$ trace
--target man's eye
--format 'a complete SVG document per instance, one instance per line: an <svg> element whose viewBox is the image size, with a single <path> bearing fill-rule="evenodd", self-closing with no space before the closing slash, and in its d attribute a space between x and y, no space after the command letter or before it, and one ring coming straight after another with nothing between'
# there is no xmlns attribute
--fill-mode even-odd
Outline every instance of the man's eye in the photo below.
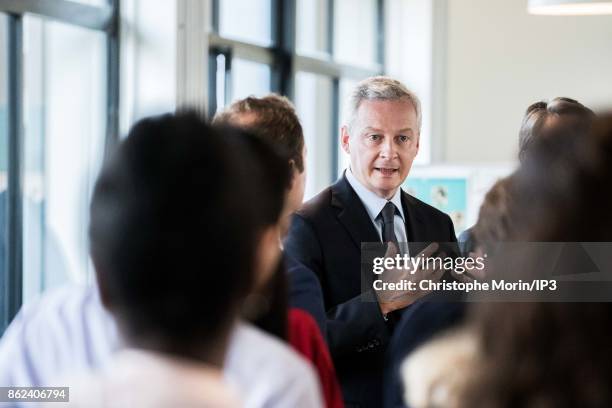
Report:
<svg viewBox="0 0 612 408"><path fill-rule="evenodd" d="M410 140L409 136L404 135L400 135L398 138L400 142L406 142Z"/></svg>
<svg viewBox="0 0 612 408"><path fill-rule="evenodd" d="M370 135L369 138L372 141L376 141L380 140L381 136L376 134L372 134L374 135Z"/></svg>

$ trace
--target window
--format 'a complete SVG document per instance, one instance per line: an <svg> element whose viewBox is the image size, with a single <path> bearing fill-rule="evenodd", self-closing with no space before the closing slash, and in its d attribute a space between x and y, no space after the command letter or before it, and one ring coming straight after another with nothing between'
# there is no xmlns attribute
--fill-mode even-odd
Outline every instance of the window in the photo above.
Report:
<svg viewBox="0 0 612 408"><path fill-rule="evenodd" d="M106 92L105 81L106 54L104 33L53 21L47 21L39 17L26 15L24 19L24 134L23 155L24 159L23 200L23 258L24 302L44 289L69 280L83 282L93 272L89 265L87 230L89 197L104 153L105 109Z"/></svg>
<svg viewBox="0 0 612 408"><path fill-rule="evenodd" d="M4 218L0 225L4 252L0 251L0 287L1 333L23 303L46 289L68 281L85 282L91 278L92 270L89 259L87 232L89 200L94 182L108 147L117 140L118 68L117 1L95 0L73 2L58 0L47 0L42 7L40 2L29 1L0 3L0 12L8 12L0 20L0 57L3 75L7 72L8 78L0 78L0 211Z"/></svg>
<svg viewBox="0 0 612 408"><path fill-rule="evenodd" d="M7 253L7 232L8 234L7 216L8 156L8 117L9 113L8 100L8 72L4 67L8 67L8 17L0 12L0 67L4 68L0 72L0 333L2 333L8 317L8 295L9 289Z"/></svg>
<svg viewBox="0 0 612 408"><path fill-rule="evenodd" d="M234 100L252 95L260 96L271 91L285 95L294 101L303 124L308 152L307 163L308 173L306 191L306 200L335 180L348 163L339 146L339 130L343 100L352 85L364 78L383 73L383 0L212 0L212 31L209 36L209 114L212 115Z"/></svg>

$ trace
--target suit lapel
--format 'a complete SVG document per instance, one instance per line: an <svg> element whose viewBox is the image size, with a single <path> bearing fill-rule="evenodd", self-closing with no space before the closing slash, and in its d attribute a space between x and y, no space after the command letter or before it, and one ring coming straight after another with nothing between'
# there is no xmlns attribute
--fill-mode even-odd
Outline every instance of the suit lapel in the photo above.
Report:
<svg viewBox="0 0 612 408"><path fill-rule="evenodd" d="M406 192L402 190L402 204L406 221L406 232L409 243L410 256L415 256L425 248L426 244L425 233L426 235L426 226L419 212L414 198Z"/></svg>
<svg viewBox="0 0 612 408"><path fill-rule="evenodd" d="M338 210L338 219L347 231L358 250L361 251L361 242L380 242L381 240L379 235L371 221L369 216L363 204L344 176L332 186L332 200L331 205Z"/></svg>

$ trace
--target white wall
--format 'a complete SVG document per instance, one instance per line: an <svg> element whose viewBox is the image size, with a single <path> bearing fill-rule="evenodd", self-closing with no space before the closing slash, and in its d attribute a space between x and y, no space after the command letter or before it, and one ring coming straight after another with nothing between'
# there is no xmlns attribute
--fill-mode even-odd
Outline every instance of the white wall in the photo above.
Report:
<svg viewBox="0 0 612 408"><path fill-rule="evenodd" d="M522 116L527 106L536 100L558 96L574 97L592 108L612 103L612 16L556 17L527 15L526 0L448 0L448 25L446 78L447 82L446 129L444 148L446 161L472 163L510 161L514 159L517 149L517 134Z"/></svg>

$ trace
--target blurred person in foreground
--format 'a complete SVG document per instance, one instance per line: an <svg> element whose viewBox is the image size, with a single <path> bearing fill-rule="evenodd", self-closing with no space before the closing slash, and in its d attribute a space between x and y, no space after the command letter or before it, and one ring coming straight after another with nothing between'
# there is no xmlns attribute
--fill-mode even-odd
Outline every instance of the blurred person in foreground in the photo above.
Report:
<svg viewBox="0 0 612 408"><path fill-rule="evenodd" d="M414 306L411 311L403 316L397 327L389 348L385 378L385 407L392 408L404 406L403 397L403 389L400 371L401 362L417 347L430 339L441 331L450 328L463 320L467 306L463 303L443 304L439 302L422 303ZM578 137L586 137L590 126L595 116L592 111L577 101L569 98L557 97L548 102L542 101L534 103L527 108L519 132L519 162L525 161L534 143L543 138L555 137L555 130L563 129L570 130ZM521 220L511 220L509 210L514 205L510 190L511 176L498 181L488 192L481 206L477 224L460 234L458 239L462 255L473 258L494 250L495 245L513 235L515 227L520 226ZM454 274L459 281L469 281L473 278L484 279L483 271L472 270L471 276ZM427 320L421 316L431 316Z"/></svg>
<svg viewBox="0 0 612 408"><path fill-rule="evenodd" d="M465 302L437 302L418 302L405 314L397 325L395 333L390 343L385 370L385 407L392 408L405 407L404 397L405 391L400 369L404 360L412 351L441 333L458 325L464 320L467 306ZM492 188L487 192L479 211L478 221L473 228L474 234L479 244L469 256L481 256L491 250L498 242L503 241L512 234L514 223L510 218L509 207L514 204L509 191L512 180L512 175L496 182ZM423 381L429 373L437 373L439 369L438 364L449 364L447 358L454 353L454 349L448 353L432 353L427 356L428 360L418 364L420 370L425 365L428 369L415 374ZM454 274L459 281L485 278L483 271L471 270L472 279L463 274ZM463 339L458 339L456 345L459 350L464 344ZM461 360L457 360L450 364L461 364Z"/></svg>
<svg viewBox="0 0 612 408"><path fill-rule="evenodd" d="M603 407L612 405L612 347L609 343L608 327L612 327L612 307L609 281L585 282L600 287L581 302L564 302L562 298L554 302L504 303L495 302L473 305L466 327L427 344L410 356L404 367L407 403L414 408L435 406L456 407ZM581 130L571 127L552 130L545 139L535 141L509 188L514 201L508 213L515 223L509 239L533 242L559 242L563 243L594 242L610 243L612 235L612 218L609 213L612 203L612 190L604 188L612 176L612 116L606 115L596 121L586 138ZM527 268L538 267L537 259L528 259L520 264ZM436 356L448 356L434 364ZM573 270L577 275L586 271Z"/></svg>
<svg viewBox="0 0 612 408"><path fill-rule="evenodd" d="M267 288L266 298L270 299L268 311L252 319L259 327L286 340L301 354L313 364L317 371L327 407L343 407L342 396L328 349L324 339L325 331L325 314L320 284L312 271L288 255L283 254L284 262L276 272ZM285 204L281 218L281 234L279 244L286 234L292 214L302 205L306 174L306 150L301 124L293 106L287 98L274 94L259 98L251 96L234 102L214 117L213 124L228 124L240 127L263 139L276 149L286 161L290 172L289 183L286 188ZM278 323L279 318L285 321Z"/></svg>
<svg viewBox="0 0 612 408"><path fill-rule="evenodd" d="M393 339L390 351L398 362L388 368L387 379L391 382L387 390L390 395L386 396L387 407L405 407L418 408L439 406L448 407L458 407L459 390L469 376L470 370L474 370L472 356L478 352L478 346L473 340L473 332L454 329L465 319L467 304L463 303L446 304L432 303L418 306L430 309L428 315L434 315L437 323L434 330L427 330L432 324L409 314L399 323L398 336ZM515 221L511 219L510 207L516 204L510 194L510 188L513 181L513 175L496 182L486 195L480 208L477 222L473 228L473 233L479 245L473 250L478 254L488 253L498 243L513 235ZM426 352L419 351L410 357L410 364L403 364L403 379L400 370L405 357L421 346ZM445 332L457 330L457 335L447 335L449 339L428 341Z"/></svg>
<svg viewBox="0 0 612 408"><path fill-rule="evenodd" d="M43 296L39 302L25 306L0 341L0 384L15 386L46 386L67 381L77 402L138 406L208 405L257 407L278 406L312 407L321 405L319 388L313 370L282 342L238 320L248 294L268 280L277 267L279 258L278 237L288 171L286 162L262 141L235 130L210 128L196 113L181 113L139 121L101 175L92 198L90 232L92 257L99 285L87 288L69 287ZM97 373L81 380L73 377L92 368Z"/></svg>

